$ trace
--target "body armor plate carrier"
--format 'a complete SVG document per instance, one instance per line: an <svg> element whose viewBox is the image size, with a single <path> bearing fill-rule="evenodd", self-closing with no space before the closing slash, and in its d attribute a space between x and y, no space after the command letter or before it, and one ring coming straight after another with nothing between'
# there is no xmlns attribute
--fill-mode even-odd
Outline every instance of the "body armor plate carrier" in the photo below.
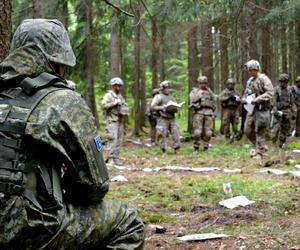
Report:
<svg viewBox="0 0 300 250"><path fill-rule="evenodd" d="M7 195L20 195L28 200L39 209L45 211L57 210L62 208L62 193L60 183L60 169L50 168L30 163L26 163L25 149L27 146L24 139L26 126L28 119L32 112L42 100L49 94L53 92L67 87L59 77L47 73L43 73L35 78L26 78L15 88L9 88L0 90L0 193ZM37 179L41 180L49 200L46 207L40 203L37 197L37 191L27 188L25 178L30 174L35 174Z"/></svg>

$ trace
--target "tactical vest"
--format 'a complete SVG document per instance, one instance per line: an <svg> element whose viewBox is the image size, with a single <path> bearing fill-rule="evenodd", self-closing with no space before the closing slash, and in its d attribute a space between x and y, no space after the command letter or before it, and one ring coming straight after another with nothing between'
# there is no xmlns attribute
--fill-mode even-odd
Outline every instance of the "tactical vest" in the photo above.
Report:
<svg viewBox="0 0 300 250"><path fill-rule="evenodd" d="M249 95L250 95L254 93L256 97L257 97L265 93L266 92L265 85L264 81L267 79L267 76L261 73L257 79L255 79L252 77L248 80L247 85L247 87L250 91L251 92L246 94ZM270 100L266 101L264 101L260 102L259 107L255 107L259 110L267 110L269 109L271 104Z"/></svg>
<svg viewBox="0 0 300 250"><path fill-rule="evenodd" d="M276 87L275 94L276 92L276 103L277 107L275 107L279 110L283 110L290 109L292 106L292 94L288 88L287 87L286 91L281 91L283 90L279 87Z"/></svg>
<svg viewBox="0 0 300 250"><path fill-rule="evenodd" d="M202 98L201 96L200 106L201 110L202 108L206 108L213 109L214 107L214 98L210 92L208 91L204 91Z"/></svg>
<svg viewBox="0 0 300 250"><path fill-rule="evenodd" d="M226 100L221 102L221 106L224 108L236 108L238 107L240 103L236 101L235 96L236 95L238 94L234 91L236 90L226 90L226 95L229 96L229 99Z"/></svg>
<svg viewBox="0 0 300 250"><path fill-rule="evenodd" d="M39 209L45 211L51 211L63 208L62 191L60 184L60 169L50 168L46 166L26 162L26 150L31 145L26 145L25 136L26 125L31 114L40 102L49 94L60 89L69 87L62 83L60 78L47 73L43 73L35 78L26 78L15 88L10 88L0 91L0 193L7 195L15 195L22 196L28 200ZM28 187L28 179L35 176L37 182L43 185L47 197L46 208L45 204L42 206L38 198L38 194L39 190L34 190Z"/></svg>
<svg viewBox="0 0 300 250"><path fill-rule="evenodd" d="M172 95L167 95L160 93L161 101L160 105L162 106L167 104L170 101L175 101L174 97L170 96ZM175 114L173 113L160 111L159 113L161 117L168 119L173 119L175 116Z"/></svg>

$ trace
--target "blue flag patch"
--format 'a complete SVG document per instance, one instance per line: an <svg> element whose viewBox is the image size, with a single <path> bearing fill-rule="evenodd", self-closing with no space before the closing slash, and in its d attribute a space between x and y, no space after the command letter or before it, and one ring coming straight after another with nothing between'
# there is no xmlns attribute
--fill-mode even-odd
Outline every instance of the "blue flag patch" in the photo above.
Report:
<svg viewBox="0 0 300 250"><path fill-rule="evenodd" d="M96 147L99 153L102 149L102 142L100 136L98 136L100 135L96 136L94 140L95 142Z"/></svg>

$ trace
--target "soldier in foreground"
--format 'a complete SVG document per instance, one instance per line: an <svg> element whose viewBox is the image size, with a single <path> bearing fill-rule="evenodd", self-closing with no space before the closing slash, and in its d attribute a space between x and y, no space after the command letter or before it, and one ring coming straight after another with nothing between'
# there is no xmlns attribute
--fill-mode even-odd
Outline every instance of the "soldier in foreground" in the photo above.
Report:
<svg viewBox="0 0 300 250"><path fill-rule="evenodd" d="M125 100L121 94L121 88L123 85L123 80L117 77L110 79L111 90L107 92L104 96L101 104L105 114L107 126L106 129L108 142L106 147L107 153L107 163L110 164L123 165L119 158L120 153L120 149L123 141L125 131L124 130L124 123L126 118L129 114L128 110L128 106Z"/></svg>
<svg viewBox="0 0 300 250"><path fill-rule="evenodd" d="M296 104L297 111L296 115L296 119L293 124L293 129L295 129L296 133L295 135L298 136L300 136L300 77L299 75L296 79L295 83L296 84L291 87L291 91L293 95L295 106Z"/></svg>
<svg viewBox="0 0 300 250"><path fill-rule="evenodd" d="M270 116L271 102L274 95L274 89L271 80L264 74L260 73L260 65L258 61L254 60L251 60L246 63L245 67L248 72L250 77L247 84L243 97L242 102L246 104L246 98L251 95L253 97L252 104L254 105L254 109L252 113L247 113L245 124L245 133L247 137L252 143L256 148L251 150L250 155L255 159L260 160L265 152L267 151L266 138L266 131L270 124Z"/></svg>
<svg viewBox="0 0 300 250"><path fill-rule="evenodd" d="M275 146L278 140L279 141L278 145L281 149L291 132L291 126L292 122L296 119L297 108L295 104L293 99L293 95L290 88L288 88L289 76L288 74L281 74L279 77L279 85L275 89L275 93L273 101L273 105L271 122L272 134L272 141Z"/></svg>
<svg viewBox="0 0 300 250"><path fill-rule="evenodd" d="M241 97L239 93L235 90L235 85L236 83L234 79L228 79L226 83L226 89L223 90L220 95L219 98L222 108L222 122L224 129L225 138L226 138L229 143L233 142L236 138L238 133L238 129L237 127L239 120L240 114L239 109L241 102ZM231 124L232 128L233 135L231 135L230 126Z"/></svg>
<svg viewBox="0 0 300 250"><path fill-rule="evenodd" d="M189 96L190 98L190 107L192 110L193 137L194 141L194 150L199 152L199 148L202 140L203 143L203 150L208 150L210 140L212 136L213 126L213 118L216 107L213 93L208 86L208 80L206 76L200 76L197 80L199 84L199 88L196 88L192 90Z"/></svg>
<svg viewBox="0 0 300 250"><path fill-rule="evenodd" d="M0 224L0 249L143 249L144 226L135 209L130 208L124 203L117 201L102 201L109 188L108 172L103 159L101 140L97 133L94 117L83 99L75 92L69 88L64 76L66 68L75 66L75 56L71 47L68 35L61 22L56 20L38 19L30 19L22 22L15 32L12 42L10 55L0 64L0 162L0 203L1 207Z"/></svg>
<svg viewBox="0 0 300 250"><path fill-rule="evenodd" d="M156 111L151 111L151 104L154 97L158 94L159 94L159 89L153 89L152 92L152 98L148 101L146 111L146 115L149 121L150 127L150 138L152 143L155 143L156 141L156 127L159 116L159 113Z"/></svg>
<svg viewBox="0 0 300 250"><path fill-rule="evenodd" d="M169 108L167 104L171 101L176 102L174 97L170 95L171 89L171 83L168 81L164 81L160 83L160 93L155 96L151 104L151 112L159 112L159 117L157 122L156 129L158 143L163 153L165 153L167 148L167 144L166 140L168 131L171 133L173 140L173 148L176 154L180 147L180 135L179 128L176 122L175 117L175 113L179 110L173 106Z"/></svg>

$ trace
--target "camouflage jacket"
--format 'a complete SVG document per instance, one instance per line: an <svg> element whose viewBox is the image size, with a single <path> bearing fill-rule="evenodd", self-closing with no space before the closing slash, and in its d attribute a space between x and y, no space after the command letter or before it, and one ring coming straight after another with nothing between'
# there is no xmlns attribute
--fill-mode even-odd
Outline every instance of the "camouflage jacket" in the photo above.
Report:
<svg viewBox="0 0 300 250"><path fill-rule="evenodd" d="M196 113L207 115L214 115L214 112L216 108L215 99L215 97L213 93L209 88L206 90L202 90L198 88L194 88L190 93L189 98L190 96L190 106L193 110L195 114Z"/></svg>
<svg viewBox="0 0 300 250"><path fill-rule="evenodd" d="M275 89L275 94L273 100L273 110L278 111L282 111L286 114L296 113L297 112L297 108L295 104L293 95L291 89L291 88L282 89L279 85Z"/></svg>
<svg viewBox="0 0 300 250"><path fill-rule="evenodd" d="M124 117L128 115L128 106L125 100L121 94L116 94L114 91L110 90L105 94L101 103L103 109L107 120L109 122L115 122L122 121Z"/></svg>
<svg viewBox="0 0 300 250"><path fill-rule="evenodd" d="M274 89L271 80L264 74L259 74L257 78L255 78L251 77L247 82L246 88L244 93L243 98L245 98L249 95L255 94L255 103L256 110L266 110L270 108L271 107L271 103L274 95Z"/></svg>
<svg viewBox="0 0 300 250"><path fill-rule="evenodd" d="M236 91L234 90L230 90L226 88L220 93L219 97L220 103L221 101L221 106L224 108L238 108L241 102L240 98L241 98L240 94Z"/></svg>
<svg viewBox="0 0 300 250"><path fill-rule="evenodd" d="M175 117L175 113L173 112L163 111L162 108L165 105L170 101L176 102L175 98L173 96L160 93L161 94L157 94L153 99L151 103L151 109L149 109L153 112L158 111L161 117L168 119L174 119Z"/></svg>
<svg viewBox="0 0 300 250"><path fill-rule="evenodd" d="M300 88L298 88L298 87L294 85L294 86L291 87L291 91L293 95L294 101L298 109L300 108Z"/></svg>

